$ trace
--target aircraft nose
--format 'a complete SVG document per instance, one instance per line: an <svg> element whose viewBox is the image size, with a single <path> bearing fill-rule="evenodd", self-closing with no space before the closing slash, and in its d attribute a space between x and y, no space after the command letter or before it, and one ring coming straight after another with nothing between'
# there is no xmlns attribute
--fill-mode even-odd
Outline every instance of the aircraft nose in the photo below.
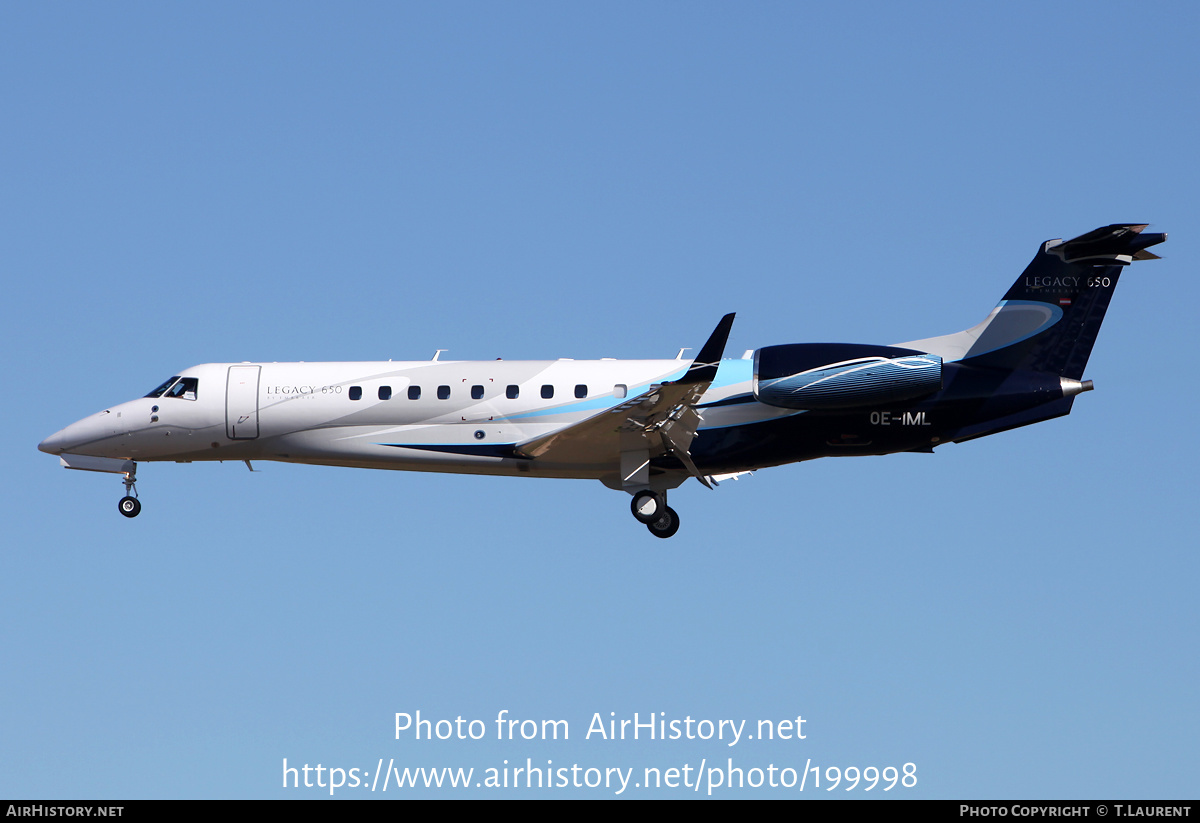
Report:
<svg viewBox="0 0 1200 823"><path fill-rule="evenodd" d="M110 409L75 422L48 437L39 444L39 450L52 454L75 453L91 453L90 444L110 438L118 433Z"/></svg>
<svg viewBox="0 0 1200 823"><path fill-rule="evenodd" d="M65 451L65 429L51 435L39 443L38 448L41 451L50 454L60 454Z"/></svg>

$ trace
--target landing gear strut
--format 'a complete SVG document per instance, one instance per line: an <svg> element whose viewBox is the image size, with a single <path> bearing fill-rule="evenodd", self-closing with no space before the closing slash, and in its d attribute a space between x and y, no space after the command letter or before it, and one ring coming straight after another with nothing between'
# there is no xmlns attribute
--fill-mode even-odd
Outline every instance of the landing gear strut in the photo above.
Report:
<svg viewBox="0 0 1200 823"><path fill-rule="evenodd" d="M666 492L656 492L648 489L644 489L634 494L631 504L631 510L635 519L646 525L650 533L660 538L667 538L672 536L678 531L680 523L677 513L666 505Z"/></svg>
<svg viewBox="0 0 1200 823"><path fill-rule="evenodd" d="M123 481L126 490L126 494L119 502L118 506L120 513L126 517L131 518L135 517L141 512L141 505L138 499L135 485L136 481L136 466L130 471L125 473Z"/></svg>

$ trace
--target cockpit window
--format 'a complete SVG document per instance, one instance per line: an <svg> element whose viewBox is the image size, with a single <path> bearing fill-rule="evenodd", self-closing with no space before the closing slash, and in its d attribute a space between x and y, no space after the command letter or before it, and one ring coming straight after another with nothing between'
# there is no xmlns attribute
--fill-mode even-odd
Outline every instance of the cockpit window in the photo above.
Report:
<svg viewBox="0 0 1200 823"><path fill-rule="evenodd" d="M146 395L147 398L169 397L193 400L197 399L198 385L198 379L193 377L184 377L174 376L159 386L152 392Z"/></svg>
<svg viewBox="0 0 1200 823"><path fill-rule="evenodd" d="M173 376L159 386L150 393L144 396L148 398L157 398L162 396L179 378L179 376Z"/></svg>
<svg viewBox="0 0 1200 823"><path fill-rule="evenodd" d="M198 382L198 378L188 377L182 377L164 393L163 397L181 398L191 400L197 399Z"/></svg>

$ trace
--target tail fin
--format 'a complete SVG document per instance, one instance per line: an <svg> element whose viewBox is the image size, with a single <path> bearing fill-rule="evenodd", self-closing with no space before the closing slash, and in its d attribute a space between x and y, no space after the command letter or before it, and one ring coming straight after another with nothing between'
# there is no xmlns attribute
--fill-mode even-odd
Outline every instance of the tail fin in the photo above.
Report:
<svg viewBox="0 0 1200 823"><path fill-rule="evenodd" d="M1039 252L988 317L980 325L956 334L901 345L942 355L948 361L961 360L964 364L1009 370L1021 369L1080 381L1123 267L1135 260L1159 259L1146 248L1166 241L1166 233L1142 234L1147 225L1116 224L1103 227L1068 241L1053 240L1043 243Z"/></svg>

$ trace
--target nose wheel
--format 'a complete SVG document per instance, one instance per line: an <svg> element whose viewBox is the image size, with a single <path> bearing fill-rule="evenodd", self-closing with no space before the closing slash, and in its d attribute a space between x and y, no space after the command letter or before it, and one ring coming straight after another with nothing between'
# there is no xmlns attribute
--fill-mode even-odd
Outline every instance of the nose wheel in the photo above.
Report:
<svg viewBox="0 0 1200 823"><path fill-rule="evenodd" d="M123 481L125 487L126 495L119 500L118 507L120 513L126 517L131 518L136 517L140 512L142 507L137 497L136 487L135 466L132 471L125 473Z"/></svg>

